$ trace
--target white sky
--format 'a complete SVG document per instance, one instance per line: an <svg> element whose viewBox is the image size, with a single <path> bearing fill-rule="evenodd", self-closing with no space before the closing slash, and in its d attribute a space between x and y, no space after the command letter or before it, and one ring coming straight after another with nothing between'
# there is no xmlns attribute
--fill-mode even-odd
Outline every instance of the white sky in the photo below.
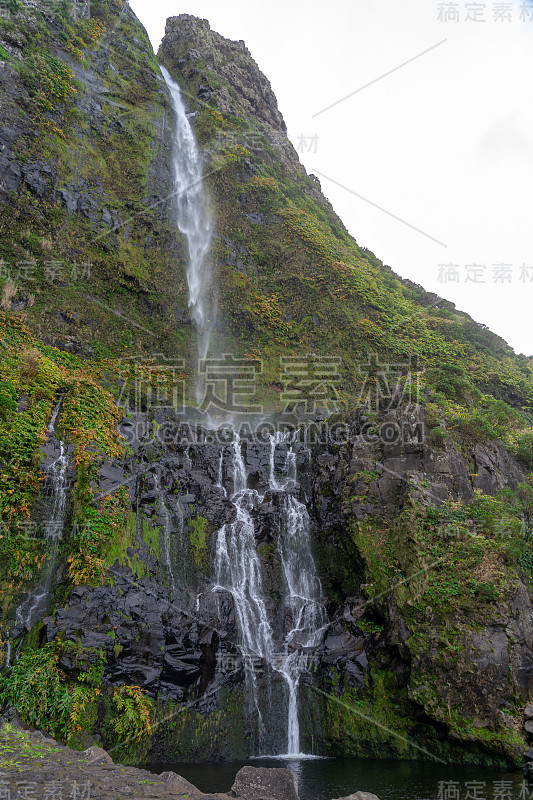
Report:
<svg viewBox="0 0 533 800"><path fill-rule="evenodd" d="M530 221L533 187L533 1L458 0L444 4L435 0L271 0L267 4L256 0L129 0L158 50L167 17L185 13L209 19L212 28L228 38L244 40L256 61L271 82L291 138L309 172L322 173L322 189L353 236L399 274L448 299L505 338L518 352L533 355L533 332L529 324L533 294L533 228ZM392 70L396 71L316 117L312 115ZM428 235L413 230L350 192L355 192ZM438 21L442 5L458 13L459 21ZM473 5L486 22L465 20ZM475 282L476 272L467 266L484 265L483 283ZM444 282L442 272L458 274L458 282ZM395 68L432 47L431 51L399 69ZM509 13L511 20L495 21L495 15Z"/></svg>

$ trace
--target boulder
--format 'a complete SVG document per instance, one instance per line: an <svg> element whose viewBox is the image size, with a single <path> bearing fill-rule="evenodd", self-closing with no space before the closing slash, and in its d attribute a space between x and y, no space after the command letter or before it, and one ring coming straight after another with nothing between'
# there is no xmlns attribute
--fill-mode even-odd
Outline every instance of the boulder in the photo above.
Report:
<svg viewBox="0 0 533 800"><path fill-rule="evenodd" d="M380 800L375 794L366 792L359 791L343 798L338 798L335 800Z"/></svg>
<svg viewBox="0 0 533 800"><path fill-rule="evenodd" d="M85 756L90 759L90 763L93 764L99 763L102 764L112 764L114 763L110 755L106 751L101 748L96 746L93 746L83 751Z"/></svg>
<svg viewBox="0 0 533 800"><path fill-rule="evenodd" d="M174 790L180 790L193 800L202 796L202 794L199 789L182 777L172 771L165 771L158 776Z"/></svg>
<svg viewBox="0 0 533 800"><path fill-rule="evenodd" d="M298 800L298 782L295 774L289 769L273 768L258 768L247 766L239 770L231 791L233 796L248 800Z"/></svg>
<svg viewBox="0 0 533 800"><path fill-rule="evenodd" d="M523 714L525 719L529 720L533 719L533 703L527 703L525 707L524 708Z"/></svg>

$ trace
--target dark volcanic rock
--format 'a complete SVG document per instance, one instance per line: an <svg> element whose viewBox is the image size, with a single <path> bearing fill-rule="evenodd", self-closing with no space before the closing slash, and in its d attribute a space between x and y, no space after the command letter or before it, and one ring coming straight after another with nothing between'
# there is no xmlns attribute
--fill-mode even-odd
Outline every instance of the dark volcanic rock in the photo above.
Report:
<svg viewBox="0 0 533 800"><path fill-rule="evenodd" d="M348 796L342 798L338 798L335 800L379 800L379 798L374 794L367 792L363 792L359 791Z"/></svg>
<svg viewBox="0 0 533 800"><path fill-rule="evenodd" d="M231 790L235 797L241 797L245 800L298 800L298 782L295 774L290 769L275 769L257 768L246 766L239 771Z"/></svg>
<svg viewBox="0 0 533 800"><path fill-rule="evenodd" d="M215 97L219 111L237 116L252 116L280 133L286 134L286 127L277 105L277 101L268 80L259 69L243 41L230 41L211 30L208 21L184 14L167 19L165 36L157 57L172 71L175 65L179 65L181 75L195 84L197 96L204 101ZM216 89L209 88L209 78L197 70L200 61L205 69L215 72L223 79L225 84Z"/></svg>

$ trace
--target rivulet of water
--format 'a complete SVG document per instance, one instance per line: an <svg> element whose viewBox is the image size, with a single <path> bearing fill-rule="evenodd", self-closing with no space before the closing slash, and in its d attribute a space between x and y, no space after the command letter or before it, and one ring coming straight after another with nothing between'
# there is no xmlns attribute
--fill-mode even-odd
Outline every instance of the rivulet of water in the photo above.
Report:
<svg viewBox="0 0 533 800"><path fill-rule="evenodd" d="M52 500L47 519L44 523L43 530L46 546L46 563L39 584L17 608L15 612L15 629L29 631L38 619L44 615L48 607L54 571L57 560L59 545L64 525L68 489L67 482L67 472L69 464L69 458L66 446L63 442L59 440L59 456L47 467L46 475L52 491ZM48 436L55 435L55 425L61 406L61 398L54 409L47 428ZM11 654L11 647L9 641L6 665L8 667Z"/></svg>

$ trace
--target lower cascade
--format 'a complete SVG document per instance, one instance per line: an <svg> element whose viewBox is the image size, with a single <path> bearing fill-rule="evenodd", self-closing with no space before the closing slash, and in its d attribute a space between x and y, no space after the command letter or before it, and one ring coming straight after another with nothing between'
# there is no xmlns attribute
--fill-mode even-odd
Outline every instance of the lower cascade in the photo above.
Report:
<svg viewBox="0 0 533 800"><path fill-rule="evenodd" d="M270 437L270 465L268 485L264 493L249 488L240 436L236 433L231 447L234 483L231 501L235 509L235 520L218 530L215 560L216 584L212 591L224 590L232 594L240 631L240 651L245 664L247 680L258 717L259 755L265 755L270 731L268 712L261 710L255 666L258 660L266 665L269 677L278 672L286 684L287 755L300 755L300 729L298 713L298 695L301 676L308 671L310 651L317 645L328 618L321 600L321 588L311 551L309 531L310 521L305 505L295 496L299 489L296 479L296 455L289 445L281 479L276 476L274 462L276 446L286 440L282 433ZM264 501L267 493L279 504L280 520L277 547L282 567L282 587L283 597L276 627L270 619L263 583L260 557L256 543L254 514Z"/></svg>
<svg viewBox="0 0 533 800"><path fill-rule="evenodd" d="M42 534L46 544L46 559L39 584L33 589L25 600L16 608L13 632L17 635L24 631L30 631L34 624L43 617L48 607L54 572L58 556L59 544L64 528L67 499L67 473L69 465L69 457L66 445L63 441L58 440L57 445L59 452L57 456L46 469L46 483L50 486L51 498L48 508L47 518L42 523ZM47 428L48 440L55 435L55 424L61 408L61 398L55 406ZM8 649L6 661L6 667L10 664L11 652L10 641L8 639Z"/></svg>

